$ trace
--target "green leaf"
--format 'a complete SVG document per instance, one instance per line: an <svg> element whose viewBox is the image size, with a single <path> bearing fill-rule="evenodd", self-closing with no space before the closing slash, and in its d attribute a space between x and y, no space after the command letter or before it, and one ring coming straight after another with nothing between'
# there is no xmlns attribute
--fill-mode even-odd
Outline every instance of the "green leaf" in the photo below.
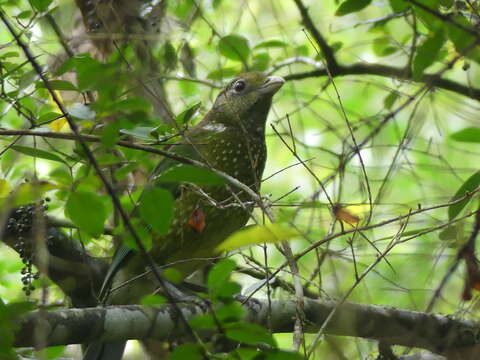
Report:
<svg viewBox="0 0 480 360"><path fill-rule="evenodd" d="M465 181L455 194L450 201L453 201L464 196L468 192L475 190L480 184L480 171L478 171ZM471 197L467 197L467 198L458 203L449 206L448 210L449 220L454 219L463 209L468 203L471 199Z"/></svg>
<svg viewBox="0 0 480 360"><path fill-rule="evenodd" d="M477 46L473 47L472 45L477 41L474 35L470 33L455 25L446 22L445 25L447 29L447 35L449 39L454 45L457 52L479 63L480 61L480 48ZM452 20L466 28L474 30L471 25L469 21L463 15L458 15L451 18Z"/></svg>
<svg viewBox="0 0 480 360"><path fill-rule="evenodd" d="M16 360L20 357L12 350L12 345L14 341L14 333L20 329L21 316L34 309L34 304L29 302L13 302L6 304L0 299L0 334L2 334L0 341L0 357L5 360Z"/></svg>
<svg viewBox="0 0 480 360"><path fill-rule="evenodd" d="M229 78L234 76L238 74L241 70L238 68L229 67L225 68L221 68L217 70L211 71L207 76L208 79L213 80L221 80L225 78Z"/></svg>
<svg viewBox="0 0 480 360"><path fill-rule="evenodd" d="M413 61L413 76L415 80L419 80L423 76L424 70L434 63L437 59L439 53L445 41L445 37L442 29L437 31L430 37L425 40L423 44L418 47L416 54Z"/></svg>
<svg viewBox="0 0 480 360"><path fill-rule="evenodd" d="M49 80L48 83L49 87L54 90L67 91L78 91L78 90L75 85L68 81L62 80ZM36 88L47 88L46 84L42 81L38 81L37 83L36 81Z"/></svg>
<svg viewBox="0 0 480 360"><path fill-rule="evenodd" d="M450 138L456 141L463 142L465 142L480 143L480 128L473 127L469 127L464 129L463 129L454 133L450 135Z"/></svg>
<svg viewBox="0 0 480 360"><path fill-rule="evenodd" d="M230 280L231 273L236 267L236 263L229 259L224 259L218 263L212 268L208 274L207 280L207 284L210 295L213 298L229 301L233 298L234 295L240 293L241 289L240 285Z"/></svg>
<svg viewBox="0 0 480 360"><path fill-rule="evenodd" d="M184 70L190 77L195 78L196 76L196 63L195 54L194 50L186 40L180 50L180 59L182 66Z"/></svg>
<svg viewBox="0 0 480 360"><path fill-rule="evenodd" d="M174 8L172 10L176 17L182 19L189 15L192 10L192 6L196 3L191 0L177 0L172 3L168 3Z"/></svg>
<svg viewBox="0 0 480 360"><path fill-rule="evenodd" d="M180 165L171 168L160 175L156 179L157 182L162 183L167 183L188 182L200 185L214 186L215 185L221 185L226 183L226 180L224 178L208 169L203 168L199 168L191 165Z"/></svg>
<svg viewBox="0 0 480 360"><path fill-rule="evenodd" d="M46 122L50 122L50 121L62 118L63 116L62 114L54 112L49 112L45 113L38 118L37 123L42 124Z"/></svg>
<svg viewBox="0 0 480 360"><path fill-rule="evenodd" d="M145 296L144 296L140 299L140 303L141 305L154 306L161 305L167 302L166 298L160 295L154 294L150 294Z"/></svg>
<svg viewBox="0 0 480 360"><path fill-rule="evenodd" d="M6 52L0 55L1 60L2 59L5 59L13 57L18 57L20 56L19 52L13 51L9 51L11 52ZM7 74L3 74L4 76Z"/></svg>
<svg viewBox="0 0 480 360"><path fill-rule="evenodd" d="M15 190L14 193L14 202L15 206L19 206L27 204L41 200L47 191L60 188L55 184L45 181L38 181L36 182L21 183Z"/></svg>
<svg viewBox="0 0 480 360"><path fill-rule="evenodd" d="M106 208L104 204L104 199L100 196L92 192L80 191L72 193L67 201L65 208L65 215L72 220L73 223L81 230L87 233L93 237L97 237L103 233L104 229L104 224L108 216Z"/></svg>
<svg viewBox="0 0 480 360"><path fill-rule="evenodd" d="M161 51L162 55L163 63L167 72L173 70L177 67L177 54L175 49L169 40L163 46Z"/></svg>
<svg viewBox="0 0 480 360"><path fill-rule="evenodd" d="M399 13L403 12L411 5L404 0L390 0L389 2L391 7L394 12Z"/></svg>
<svg viewBox="0 0 480 360"><path fill-rule="evenodd" d="M445 241L449 241L456 240L460 232L462 225L461 222L454 224L447 227L438 234L439 239ZM460 229L459 227L458 225L460 225Z"/></svg>
<svg viewBox="0 0 480 360"><path fill-rule="evenodd" d="M53 360L61 358L66 348L66 346L65 345L61 345L59 346L54 346L48 347L39 351L35 353L36 358L38 358L48 360Z"/></svg>
<svg viewBox="0 0 480 360"><path fill-rule="evenodd" d="M371 0L346 0L340 5L335 13L336 16L342 16L355 12L357 12L368 6L371 2Z"/></svg>
<svg viewBox="0 0 480 360"><path fill-rule="evenodd" d="M131 112L138 111L148 112L149 111L151 107L151 103L146 100L147 99L136 97L129 97L131 98L124 99L115 103L114 105L114 109L116 110L131 111Z"/></svg>
<svg viewBox="0 0 480 360"><path fill-rule="evenodd" d="M26 10L19 13L19 14L15 16L18 19L26 19L31 17L32 15L32 11L28 10Z"/></svg>
<svg viewBox="0 0 480 360"><path fill-rule="evenodd" d="M389 95L385 97L384 101L384 105L386 109L390 110L399 97L399 95L398 93L393 91Z"/></svg>
<svg viewBox="0 0 480 360"><path fill-rule="evenodd" d="M38 11L40 12L44 12L49 6L52 2L52 0L30 0L31 5Z"/></svg>
<svg viewBox="0 0 480 360"><path fill-rule="evenodd" d="M232 260L228 259L223 259L216 264L208 273L207 282L207 286L209 290L213 292L218 289L225 285L225 283L229 282L230 276L232 272L236 267L236 263Z"/></svg>
<svg viewBox="0 0 480 360"><path fill-rule="evenodd" d="M177 269L171 267L162 271L162 276L168 281L173 284L181 284L184 279L185 279L185 275Z"/></svg>
<svg viewBox="0 0 480 360"><path fill-rule="evenodd" d="M220 53L227 58L235 61L239 61L243 63L246 63L250 53L250 47L247 39L240 35L235 34L231 34L220 39L218 46Z"/></svg>
<svg viewBox="0 0 480 360"><path fill-rule="evenodd" d="M283 224L275 223L262 226L263 225L255 225L247 227L232 234L215 249L219 252L235 250L242 247L265 243L274 243L289 240L300 235L298 231Z"/></svg>
<svg viewBox="0 0 480 360"><path fill-rule="evenodd" d="M267 70L270 61L270 57L268 53L260 53L253 56L253 61L252 63L251 70L258 71L263 71Z"/></svg>
<svg viewBox="0 0 480 360"><path fill-rule="evenodd" d="M215 309L216 317L222 324L227 323L237 322L244 319L245 311L246 309L239 303L235 301L228 301L223 303L221 307Z"/></svg>
<svg viewBox="0 0 480 360"><path fill-rule="evenodd" d="M454 0L437 0L439 5L441 5L445 7L452 7L454 4Z"/></svg>
<svg viewBox="0 0 480 360"><path fill-rule="evenodd" d="M374 52L376 56L382 57L390 55L398 51L400 49L390 44L390 39L386 37L379 37L381 38L374 39L373 42L372 47Z"/></svg>
<svg viewBox="0 0 480 360"><path fill-rule="evenodd" d="M23 154L37 158L59 162L65 164L67 163L62 159L62 158L55 154L47 151L36 148L29 147L25 146L14 145L10 147L12 149Z"/></svg>
<svg viewBox="0 0 480 360"><path fill-rule="evenodd" d="M266 354L265 360L300 360L304 359L304 357L298 353L290 351L277 349L271 349L273 350L268 350L263 352Z"/></svg>
<svg viewBox="0 0 480 360"><path fill-rule="evenodd" d="M151 232L149 232L144 222L139 219L132 219L131 224L138 238L148 252L152 247L152 239ZM128 247L134 250L139 251L138 245L130 231L127 230L122 232L127 233L124 237L124 244Z"/></svg>
<svg viewBox="0 0 480 360"><path fill-rule="evenodd" d="M222 287L216 289L212 295L216 298L221 299L228 301L232 299L235 295L240 293L242 289L240 285L238 283L231 281L224 283Z"/></svg>
<svg viewBox="0 0 480 360"><path fill-rule="evenodd" d="M289 45L285 42L280 40L274 40L269 40L263 41L255 45L254 49L265 48L281 48L286 47Z"/></svg>
<svg viewBox="0 0 480 360"><path fill-rule="evenodd" d="M309 47L305 45L301 45L294 48L294 54L296 54L298 56L310 56L310 54ZM332 47L336 44L335 43L331 45L333 46Z"/></svg>
<svg viewBox="0 0 480 360"><path fill-rule="evenodd" d="M195 114L200 107L201 106L201 102L196 102L178 115L176 117L176 122L181 125L186 124L188 123Z"/></svg>
<svg viewBox="0 0 480 360"><path fill-rule="evenodd" d="M189 321L190 326L191 326L196 329L216 329L217 325L213 318L214 317L210 314L201 314L196 316Z"/></svg>
<svg viewBox="0 0 480 360"><path fill-rule="evenodd" d="M114 64L110 63L108 64L104 64L87 54L79 54L72 58L72 62L68 62L64 63L59 71L63 71L75 69L77 78L77 86L81 91L94 90L100 90L104 91L108 90L113 91L119 88L122 83L122 76L121 71L119 74L118 67Z"/></svg>
<svg viewBox="0 0 480 360"><path fill-rule="evenodd" d="M186 360L184 359L193 360L201 360L205 359L201 346L199 344L187 343L188 344L183 344L175 348L175 349L170 355L169 360Z"/></svg>
<svg viewBox="0 0 480 360"><path fill-rule="evenodd" d="M74 57L69 57L59 66L53 74L57 76L60 76L66 73L67 72L71 71L75 68L76 58Z"/></svg>
<svg viewBox="0 0 480 360"><path fill-rule="evenodd" d="M132 162L130 163L125 165L121 167L116 170L115 171L114 175L116 180L121 180L125 179L127 175L138 167L140 165L136 162Z"/></svg>
<svg viewBox="0 0 480 360"><path fill-rule="evenodd" d="M120 133L134 137L143 140L151 141L156 139L156 137L154 137L152 133L155 129L154 127L135 127L135 128L131 130L126 129L122 129L121 128Z"/></svg>
<svg viewBox="0 0 480 360"><path fill-rule="evenodd" d="M168 191L164 189L156 187L151 187L153 188L146 189L140 200L139 209L140 214L144 221L156 232L160 234L164 234L168 232L173 218L173 210L174 200L172 194Z"/></svg>
<svg viewBox="0 0 480 360"><path fill-rule="evenodd" d="M256 324L244 322L236 322L238 323L229 324L225 326L226 337L236 341L251 345L257 345L263 343L267 344L273 347L277 347L275 341L270 333L264 328Z"/></svg>
<svg viewBox="0 0 480 360"><path fill-rule="evenodd" d="M119 140L120 136L117 122L110 122L105 125L101 131L101 144L107 149L112 149L118 140Z"/></svg>
<svg viewBox="0 0 480 360"><path fill-rule="evenodd" d="M251 347L238 347L234 350L233 354L235 354L236 358L234 359L249 360L255 360L259 359L264 360L265 354L264 356L264 352L259 352L259 350Z"/></svg>

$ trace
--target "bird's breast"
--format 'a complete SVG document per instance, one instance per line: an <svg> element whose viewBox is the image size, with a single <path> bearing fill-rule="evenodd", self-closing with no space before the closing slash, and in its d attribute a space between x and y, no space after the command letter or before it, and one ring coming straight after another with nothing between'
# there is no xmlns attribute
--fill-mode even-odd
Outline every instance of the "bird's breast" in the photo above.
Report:
<svg viewBox="0 0 480 360"><path fill-rule="evenodd" d="M266 146L263 138L245 135L240 131L229 130L222 133L222 135L212 141L201 150L209 165L216 169L226 173L255 190L259 190L259 186L265 165L266 157Z"/></svg>

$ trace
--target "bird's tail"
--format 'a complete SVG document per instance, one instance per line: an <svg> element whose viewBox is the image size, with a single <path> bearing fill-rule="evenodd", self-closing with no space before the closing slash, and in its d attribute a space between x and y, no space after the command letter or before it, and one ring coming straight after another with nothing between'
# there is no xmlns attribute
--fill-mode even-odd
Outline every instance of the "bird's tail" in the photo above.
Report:
<svg viewBox="0 0 480 360"><path fill-rule="evenodd" d="M97 341L90 344L87 348L83 357L83 360L119 360L122 358L126 343L125 341L111 342L106 343Z"/></svg>

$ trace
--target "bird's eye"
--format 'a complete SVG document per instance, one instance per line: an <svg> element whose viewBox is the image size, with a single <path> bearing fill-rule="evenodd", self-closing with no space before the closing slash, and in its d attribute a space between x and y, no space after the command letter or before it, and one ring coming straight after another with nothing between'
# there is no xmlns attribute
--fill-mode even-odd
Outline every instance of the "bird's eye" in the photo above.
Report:
<svg viewBox="0 0 480 360"><path fill-rule="evenodd" d="M241 80L239 80L235 82L233 86L233 90L238 93L242 92L246 87L246 85L245 81Z"/></svg>

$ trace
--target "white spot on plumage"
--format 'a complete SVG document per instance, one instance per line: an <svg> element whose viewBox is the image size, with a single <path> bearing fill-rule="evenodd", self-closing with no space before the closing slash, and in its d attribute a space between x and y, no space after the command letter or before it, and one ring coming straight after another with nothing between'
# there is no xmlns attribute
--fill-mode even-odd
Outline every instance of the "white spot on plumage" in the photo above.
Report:
<svg viewBox="0 0 480 360"><path fill-rule="evenodd" d="M203 127L204 129L213 131L220 132L224 131L226 129L225 125L221 124L217 124L211 123L209 124L208 124Z"/></svg>

